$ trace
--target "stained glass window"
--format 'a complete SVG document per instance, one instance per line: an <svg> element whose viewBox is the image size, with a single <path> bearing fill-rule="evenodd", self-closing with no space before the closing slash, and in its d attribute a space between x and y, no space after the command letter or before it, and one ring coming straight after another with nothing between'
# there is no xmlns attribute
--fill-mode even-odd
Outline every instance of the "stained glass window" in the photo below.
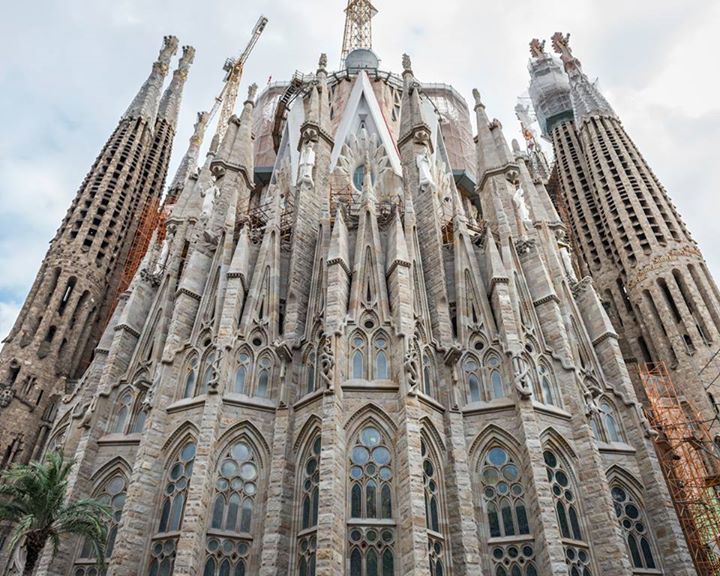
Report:
<svg viewBox="0 0 720 576"><path fill-rule="evenodd" d="M624 534L627 547L633 567L640 569L656 569L657 565L654 558L652 540L643 508L628 490L616 484L611 489L615 512Z"/></svg>
<svg viewBox="0 0 720 576"><path fill-rule="evenodd" d="M305 576L315 576L316 560L315 554L316 548L316 535L319 506L319 470L321 446L321 439L318 435L312 442L309 450L302 462L299 472L299 480L301 484L300 500L301 504L297 548L298 574Z"/></svg>
<svg viewBox="0 0 720 576"><path fill-rule="evenodd" d="M193 354L187 361L183 375L183 398L189 398L194 396L196 387L198 363L197 355Z"/></svg>

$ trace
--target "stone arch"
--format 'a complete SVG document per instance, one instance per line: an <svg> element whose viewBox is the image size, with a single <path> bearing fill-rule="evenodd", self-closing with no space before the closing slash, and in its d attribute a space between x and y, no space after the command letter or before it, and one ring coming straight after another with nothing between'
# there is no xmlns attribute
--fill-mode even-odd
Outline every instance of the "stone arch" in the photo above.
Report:
<svg viewBox="0 0 720 576"><path fill-rule="evenodd" d="M608 480L608 484L618 483L628 490L644 505L644 489L640 481L635 478L633 474L618 464L612 464L606 471L606 476Z"/></svg>
<svg viewBox="0 0 720 576"><path fill-rule="evenodd" d="M311 414L301 427L293 446L293 450L295 454L300 454L300 448L306 444L314 435L317 432L321 432L322 425L322 421L317 415Z"/></svg>
<svg viewBox="0 0 720 576"><path fill-rule="evenodd" d="M271 450L269 445L260 431L248 420L243 420L225 431L218 440L217 445L220 448L215 452L220 455L227 449L230 444L239 440L245 439L255 448L262 467L269 466ZM218 456L214 461L215 467L221 456Z"/></svg>
<svg viewBox="0 0 720 576"><path fill-rule="evenodd" d="M539 436L543 447L550 447L557 450L568 460L577 461L578 457L576 452L563 436L554 427L550 426L543 430ZM574 474L574 478L577 482L577 478Z"/></svg>
<svg viewBox="0 0 720 576"><path fill-rule="evenodd" d="M96 469L91 476L90 480L93 486L93 492L116 472L120 472L129 480L132 473L132 468L125 458L121 456L116 456Z"/></svg>
<svg viewBox="0 0 720 576"><path fill-rule="evenodd" d="M388 433L389 436L394 439L397 431L397 426L384 410L372 402L367 404L358 410L346 420L344 428L348 437L353 435L363 425L373 422Z"/></svg>
<svg viewBox="0 0 720 576"><path fill-rule="evenodd" d="M189 439L192 439L196 441L199 436L199 431L196 425L187 419L186 421L179 425L168 437L163 446L162 451L163 454L173 454L179 447L182 443Z"/></svg>
<svg viewBox="0 0 720 576"><path fill-rule="evenodd" d="M438 456L446 452L446 446L441 434L438 431L434 424L429 417L425 416L420 419L421 433L427 436L430 443L434 446L438 453Z"/></svg>
<svg viewBox="0 0 720 576"><path fill-rule="evenodd" d="M516 438L504 429L495 424L488 424L478 435L471 445L468 453L469 459L472 464L471 470L477 470L480 463L480 458L488 449L494 445L498 445L508 450L516 459L520 460L520 446Z"/></svg>

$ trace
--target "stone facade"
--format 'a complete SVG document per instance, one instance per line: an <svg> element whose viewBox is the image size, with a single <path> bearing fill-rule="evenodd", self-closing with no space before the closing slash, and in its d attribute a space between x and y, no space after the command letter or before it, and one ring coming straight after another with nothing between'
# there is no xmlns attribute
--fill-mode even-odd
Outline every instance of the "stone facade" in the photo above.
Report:
<svg viewBox="0 0 720 576"><path fill-rule="evenodd" d="M186 46L172 80L161 98L162 87L172 55L177 51L178 39L168 36L148 78L113 132L82 184L53 240L28 297L13 328L5 340L0 356L0 468L39 457L63 396L71 391L88 366L117 299L120 281L136 231L140 213L150 198L162 192L184 84L195 50Z"/></svg>
<svg viewBox="0 0 720 576"><path fill-rule="evenodd" d="M119 303L78 386L62 400L48 446L61 446L74 457L71 495L106 497L115 509L108 575L245 575L565 575L695 574L613 327L589 276L578 282L565 260L564 226L543 184L532 176L523 156L511 153L498 120L490 120L476 92L476 167L453 166L445 136L471 131L467 116L441 122L405 56L402 75L377 70L377 59L366 50L346 55L345 70L329 75L323 56L316 71L304 76L283 124L273 168L256 165L254 138L269 142L268 133L253 135L252 126L273 127L257 117L255 87L197 173L180 178L164 241L152 244L139 271ZM92 576L96 571L81 542L67 539L54 559L45 554L37 574ZM201 121L188 154L197 154ZM624 528L615 511L632 518ZM463 185L456 184L453 171L462 172ZM182 170L197 163L186 156Z"/></svg>

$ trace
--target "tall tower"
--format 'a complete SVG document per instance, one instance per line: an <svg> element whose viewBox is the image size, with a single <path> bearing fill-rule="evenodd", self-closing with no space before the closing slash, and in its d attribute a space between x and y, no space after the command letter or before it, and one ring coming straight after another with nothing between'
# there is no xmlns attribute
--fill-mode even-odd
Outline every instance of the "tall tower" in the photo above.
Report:
<svg viewBox="0 0 720 576"><path fill-rule="evenodd" d="M343 64L348 54L356 49L372 49L372 19L377 13L376 9L369 0L348 0L348 4L345 10L346 17L341 57Z"/></svg>
<svg viewBox="0 0 720 576"><path fill-rule="evenodd" d="M53 240L30 292L0 354L0 467L19 461L27 461L41 449L54 416L59 398L72 390L72 380L79 378L87 367L114 305L120 277L137 225L138 214L151 196L159 195L166 171L182 88L193 53L193 48L185 48L178 70L161 100L161 92L171 58L177 49L178 39L169 35L164 39L162 48L149 76L112 133L80 187Z"/></svg>
<svg viewBox="0 0 720 576"><path fill-rule="evenodd" d="M720 431L716 418L719 393L717 351L720 347L720 293L697 246L664 188L626 132L618 116L597 88L587 77L569 45L569 36L557 32L552 38L553 49L560 55L560 62L544 51L544 42L531 41L530 91L544 135L552 140L556 159L554 180L559 190L556 199L568 221L583 273L591 276L618 334L626 363L630 365L664 362L682 395L676 399L683 408L686 419L699 419L715 438ZM706 487L716 482L717 465L709 450L704 454ZM645 398L644 380L634 378L638 394Z"/></svg>

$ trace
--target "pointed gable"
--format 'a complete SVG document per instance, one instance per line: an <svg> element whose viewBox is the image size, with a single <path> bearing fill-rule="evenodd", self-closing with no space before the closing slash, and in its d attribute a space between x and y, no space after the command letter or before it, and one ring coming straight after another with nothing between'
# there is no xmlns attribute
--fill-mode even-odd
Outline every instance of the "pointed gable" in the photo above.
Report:
<svg viewBox="0 0 720 576"><path fill-rule="evenodd" d="M397 149L366 72L360 71L354 85L335 136L335 143L331 156L330 172L336 167L344 145L352 134L358 134L362 121L370 134L376 133L385 150L393 172L398 175L402 175L401 164Z"/></svg>

